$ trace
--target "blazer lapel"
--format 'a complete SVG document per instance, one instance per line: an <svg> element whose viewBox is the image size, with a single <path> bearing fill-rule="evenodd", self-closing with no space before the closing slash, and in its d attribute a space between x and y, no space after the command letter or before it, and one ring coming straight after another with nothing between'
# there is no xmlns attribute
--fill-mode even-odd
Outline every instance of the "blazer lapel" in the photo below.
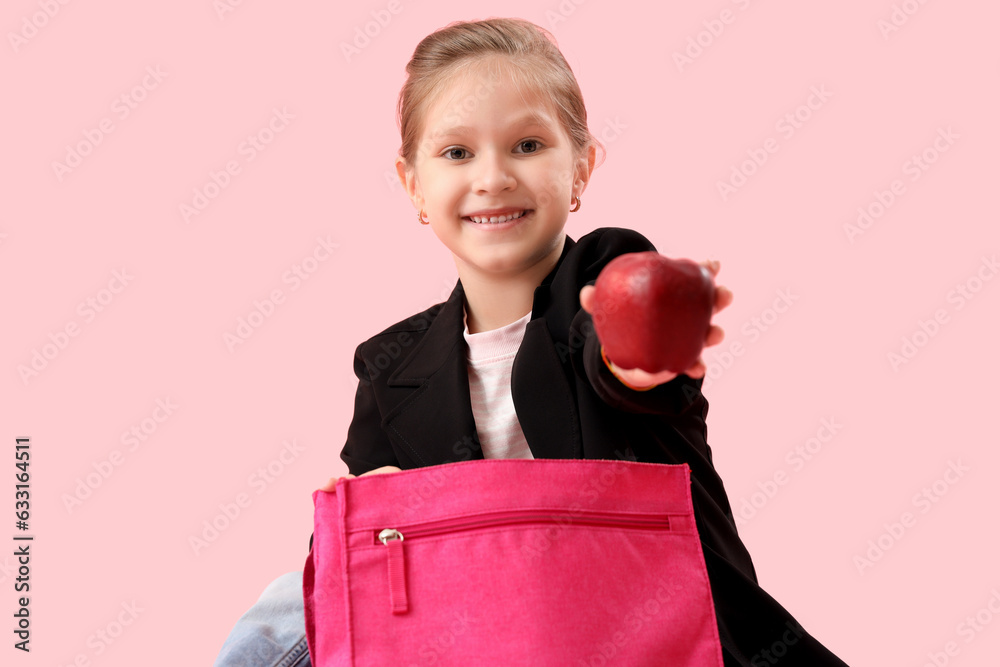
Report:
<svg viewBox="0 0 1000 667"><path fill-rule="evenodd" d="M484 458L471 406L464 329L464 291L460 279L420 341L387 380L388 387L413 389L385 418L385 430L391 439L420 466ZM552 304L550 290L552 279L575 241L567 236L559 263L534 291L531 318L513 362L511 380L512 398L521 428L534 458L579 458L582 454L582 440L578 417L568 375L572 375L557 354L550 327L555 327L557 338L568 338L568 333L558 334L568 323L547 322L544 314Z"/></svg>
<svg viewBox="0 0 1000 667"><path fill-rule="evenodd" d="M385 418L385 432L420 466L434 465L457 461L483 458L472 411L464 339L464 292L459 281L419 342L387 380L388 387L415 388Z"/></svg>
<svg viewBox="0 0 1000 667"><path fill-rule="evenodd" d="M512 396L519 423L534 457L539 458L580 458L582 454L582 440L576 407L564 369L558 357L545 319L532 319L527 325L524 338L515 357L511 376Z"/></svg>

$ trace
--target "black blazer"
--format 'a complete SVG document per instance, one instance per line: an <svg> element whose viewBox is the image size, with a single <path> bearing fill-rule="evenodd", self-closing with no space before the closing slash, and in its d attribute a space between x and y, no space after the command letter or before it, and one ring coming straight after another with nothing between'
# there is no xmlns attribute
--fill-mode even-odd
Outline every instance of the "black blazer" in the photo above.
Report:
<svg viewBox="0 0 1000 667"><path fill-rule="evenodd" d="M534 291L531 316L512 366L511 393L518 420L534 458L624 459L690 465L694 511L710 577L726 665L751 665L755 655L783 640L787 646L782 665L844 665L805 632L784 609L758 586L750 555L739 538L724 485L712 464L712 450L706 442L708 402L701 392L702 380L683 375L647 391L632 391L615 378L603 362L591 317L579 304L580 288L593 284L602 268L613 258L624 253L656 250L640 233L624 228L599 228L575 241L567 236L558 264ZM341 457L355 476L387 464L405 469L483 458L471 405L463 324L464 290L459 279L448 300L394 324L357 346L353 366L359 380L354 412ZM797 630L790 642L787 636L793 626Z"/></svg>

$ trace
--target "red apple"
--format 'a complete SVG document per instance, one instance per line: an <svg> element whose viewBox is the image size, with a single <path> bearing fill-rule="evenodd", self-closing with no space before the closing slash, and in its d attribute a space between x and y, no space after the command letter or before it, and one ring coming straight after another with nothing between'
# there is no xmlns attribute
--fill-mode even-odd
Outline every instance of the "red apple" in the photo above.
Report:
<svg viewBox="0 0 1000 667"><path fill-rule="evenodd" d="M665 370L681 373L695 364L700 356L709 328L715 300L715 287L712 275L707 269L689 259L669 259L655 251L625 253L610 261L599 274L594 287L592 314L595 330L607 357L618 366L626 369L637 368L653 373Z"/></svg>

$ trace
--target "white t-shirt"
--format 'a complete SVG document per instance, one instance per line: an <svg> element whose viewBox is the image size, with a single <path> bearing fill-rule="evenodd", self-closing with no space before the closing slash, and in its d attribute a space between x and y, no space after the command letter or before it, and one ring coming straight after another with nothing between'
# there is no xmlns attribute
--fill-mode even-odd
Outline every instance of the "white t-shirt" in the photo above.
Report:
<svg viewBox="0 0 1000 667"><path fill-rule="evenodd" d="M510 384L511 371L514 358L523 338L531 313L501 328L472 334L468 333L467 312L462 316L465 326L464 335L467 345L468 374L472 407L478 436L483 449L484 458L534 458L519 424L512 399Z"/></svg>

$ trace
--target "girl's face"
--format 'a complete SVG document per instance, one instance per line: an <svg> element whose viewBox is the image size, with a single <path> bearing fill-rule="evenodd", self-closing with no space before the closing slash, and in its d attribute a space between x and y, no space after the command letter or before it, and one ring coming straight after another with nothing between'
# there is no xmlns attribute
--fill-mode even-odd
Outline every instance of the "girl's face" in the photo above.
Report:
<svg viewBox="0 0 1000 667"><path fill-rule="evenodd" d="M397 159L397 170L418 210L422 209L436 235L453 254L461 278L495 279L525 277L541 280L555 265L563 249L565 223L575 195L583 193L593 165L594 149L579 157L550 104L538 99L523 100L509 79L474 68L467 75L449 85L428 110L414 164L408 165ZM506 223L475 222L472 217L495 217L504 212L522 216Z"/></svg>

